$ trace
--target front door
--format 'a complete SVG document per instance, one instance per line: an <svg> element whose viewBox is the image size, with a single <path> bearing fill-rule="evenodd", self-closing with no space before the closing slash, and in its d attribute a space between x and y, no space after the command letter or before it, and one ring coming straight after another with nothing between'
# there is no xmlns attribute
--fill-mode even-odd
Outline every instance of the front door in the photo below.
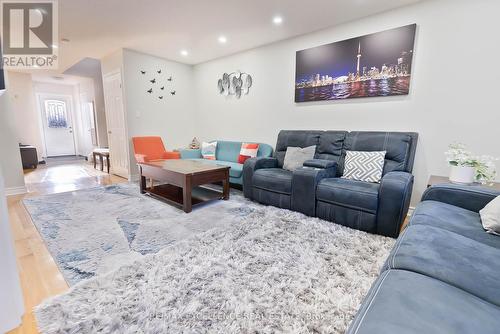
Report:
<svg viewBox="0 0 500 334"><path fill-rule="evenodd" d="M48 157L59 156L76 155L75 144L71 114L71 98L62 96L44 96L40 99L42 115L42 123L45 142L46 156Z"/></svg>

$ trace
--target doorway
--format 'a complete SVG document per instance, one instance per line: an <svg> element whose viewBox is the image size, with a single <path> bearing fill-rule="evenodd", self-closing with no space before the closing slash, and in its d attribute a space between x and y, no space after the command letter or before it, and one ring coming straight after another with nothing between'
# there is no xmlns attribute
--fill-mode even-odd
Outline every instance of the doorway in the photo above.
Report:
<svg viewBox="0 0 500 334"><path fill-rule="evenodd" d="M110 152L110 160L111 172L116 175L121 176L125 178L129 178L129 146L127 136L125 112L123 102L122 81L121 72L119 71L105 75L103 79L104 87L106 112L106 116L108 135L108 141Z"/></svg>
<svg viewBox="0 0 500 334"><path fill-rule="evenodd" d="M76 149L74 132L73 128L72 107L72 100L71 96L46 94L39 94L39 100L41 115L41 121L43 136L45 147L45 157L51 157L76 155Z"/></svg>

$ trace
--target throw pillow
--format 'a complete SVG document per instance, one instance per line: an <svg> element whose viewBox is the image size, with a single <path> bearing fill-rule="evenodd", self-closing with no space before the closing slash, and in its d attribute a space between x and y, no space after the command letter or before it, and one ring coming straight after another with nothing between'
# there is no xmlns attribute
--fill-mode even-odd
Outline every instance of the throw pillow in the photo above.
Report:
<svg viewBox="0 0 500 334"><path fill-rule="evenodd" d="M489 233L500 235L500 196L498 196L485 206L480 212L481 221L484 229Z"/></svg>
<svg viewBox="0 0 500 334"><path fill-rule="evenodd" d="M257 156L257 153L259 148L259 144L251 143L242 143L241 146L240 153L238 157L238 163L243 164L247 159L252 158Z"/></svg>
<svg viewBox="0 0 500 334"><path fill-rule="evenodd" d="M375 183L379 183L382 177L384 162L386 151L376 151L372 152L356 151L346 151L344 171L342 178Z"/></svg>
<svg viewBox="0 0 500 334"><path fill-rule="evenodd" d="M293 171L303 166L303 163L307 160L314 159L316 149L315 145L304 148L296 147L288 147L286 151L284 160L283 169Z"/></svg>
<svg viewBox="0 0 500 334"><path fill-rule="evenodd" d="M211 143L203 142L202 144L201 153L203 158L205 159L212 160L216 160L216 153L217 143L216 141L214 142L209 142Z"/></svg>

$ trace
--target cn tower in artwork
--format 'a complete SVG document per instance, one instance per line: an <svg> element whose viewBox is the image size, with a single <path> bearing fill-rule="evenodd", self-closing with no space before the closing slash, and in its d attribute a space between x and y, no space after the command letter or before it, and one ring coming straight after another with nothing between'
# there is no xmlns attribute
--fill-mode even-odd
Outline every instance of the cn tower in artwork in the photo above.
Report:
<svg viewBox="0 0 500 334"><path fill-rule="evenodd" d="M357 60L357 64L356 77L359 78L360 76L360 60L362 55L361 54L361 48L360 43L359 41L358 49Z"/></svg>

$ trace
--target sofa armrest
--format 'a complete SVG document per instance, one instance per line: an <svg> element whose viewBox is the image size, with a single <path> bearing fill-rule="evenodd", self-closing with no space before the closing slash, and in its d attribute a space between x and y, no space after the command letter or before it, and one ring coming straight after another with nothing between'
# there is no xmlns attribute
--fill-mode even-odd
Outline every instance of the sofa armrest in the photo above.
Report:
<svg viewBox="0 0 500 334"><path fill-rule="evenodd" d="M162 158L165 159L180 159L181 155L180 152L166 151L162 154Z"/></svg>
<svg viewBox="0 0 500 334"><path fill-rule="evenodd" d="M304 167L323 168L323 169L328 168L335 167L337 166L337 162L329 160L323 159L313 159L309 160L306 160L303 164Z"/></svg>
<svg viewBox="0 0 500 334"><path fill-rule="evenodd" d="M179 151L181 160L182 159L195 159L202 158L201 149L180 149Z"/></svg>
<svg viewBox="0 0 500 334"><path fill-rule="evenodd" d="M141 163L148 162L149 160L147 156L143 154L134 154L135 158L137 163Z"/></svg>
<svg viewBox="0 0 500 334"><path fill-rule="evenodd" d="M482 209L492 200L498 196L500 196L500 191L479 186L471 186L451 184L440 184L429 187L422 196L422 201L430 200L437 201L466 209L471 211L478 212Z"/></svg>
<svg viewBox="0 0 500 334"><path fill-rule="evenodd" d="M254 158L250 158L246 160L243 166L243 192L245 197L251 199L253 198L252 193L253 193L252 188L252 180L254 172L259 169L268 168L278 168L278 161L276 158L264 157L256 157Z"/></svg>
<svg viewBox="0 0 500 334"><path fill-rule="evenodd" d="M318 184L322 179L335 177L337 172L337 165L335 164L330 167L324 168L303 167L297 169L293 172L292 183L291 209L303 213L309 216L315 216L316 206L316 188Z"/></svg>
<svg viewBox="0 0 500 334"><path fill-rule="evenodd" d="M379 193L379 200L377 214L377 233L383 235L393 237L397 237L399 234L401 226L408 212L414 181L414 177L412 174L405 172L389 172L382 178Z"/></svg>

